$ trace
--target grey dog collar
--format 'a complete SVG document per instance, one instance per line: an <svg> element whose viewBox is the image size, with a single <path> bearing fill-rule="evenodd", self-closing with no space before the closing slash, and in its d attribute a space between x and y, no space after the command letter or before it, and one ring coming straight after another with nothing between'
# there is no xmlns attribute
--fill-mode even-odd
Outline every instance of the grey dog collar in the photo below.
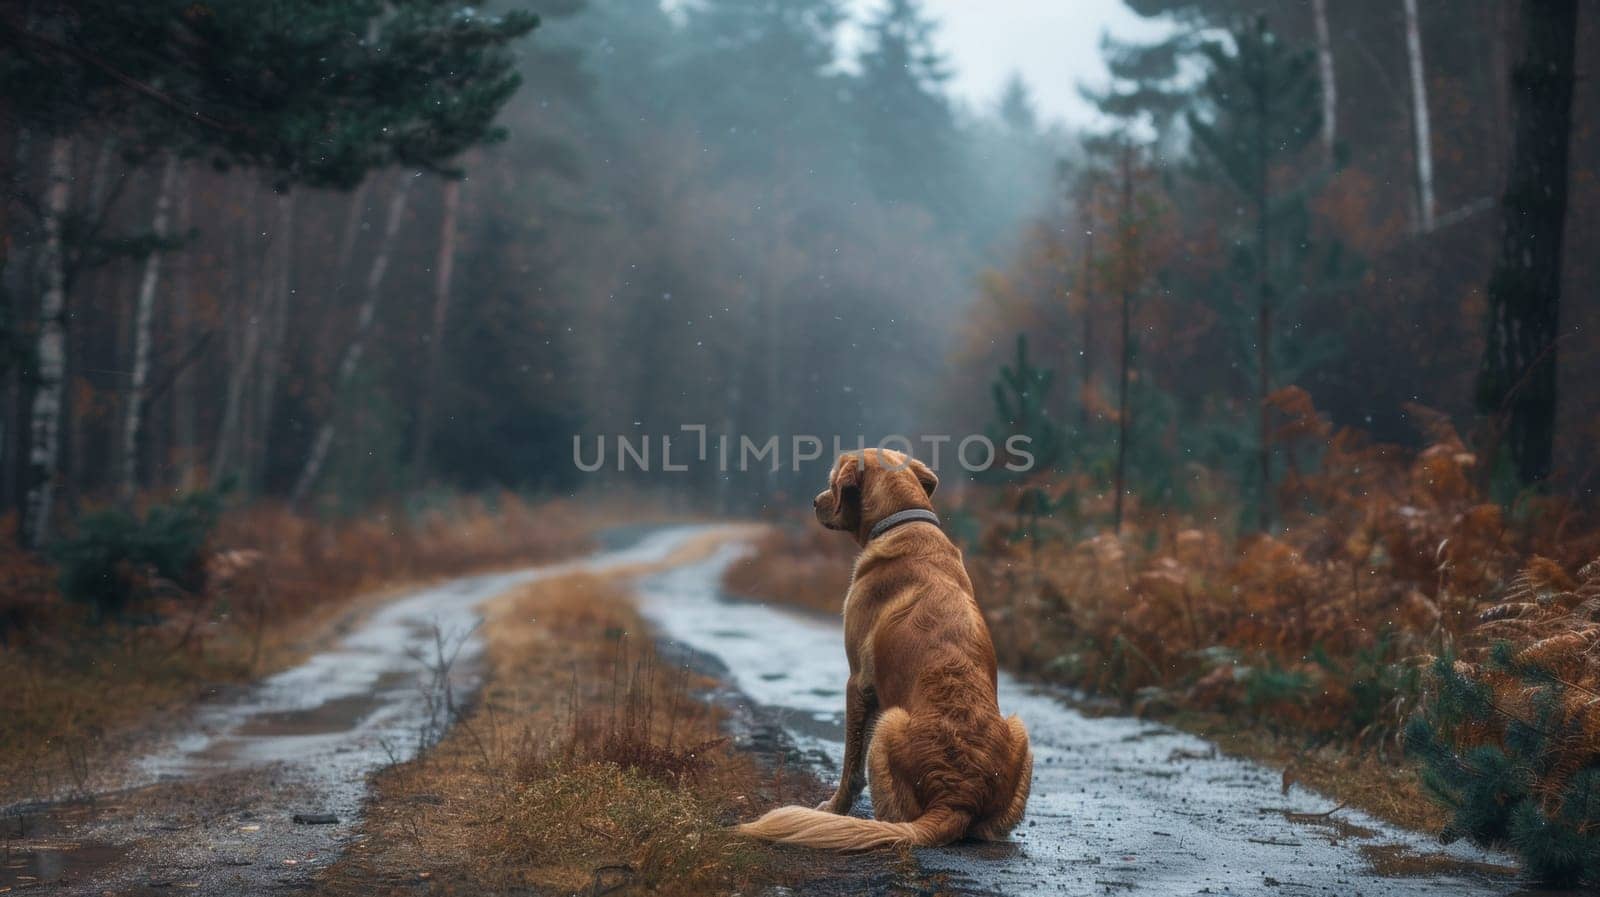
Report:
<svg viewBox="0 0 1600 897"><path fill-rule="evenodd" d="M931 510L913 508L900 511L886 517L873 526L868 534L867 541L871 541L898 526L908 523L921 521L931 523L937 526L942 526L939 517Z"/></svg>

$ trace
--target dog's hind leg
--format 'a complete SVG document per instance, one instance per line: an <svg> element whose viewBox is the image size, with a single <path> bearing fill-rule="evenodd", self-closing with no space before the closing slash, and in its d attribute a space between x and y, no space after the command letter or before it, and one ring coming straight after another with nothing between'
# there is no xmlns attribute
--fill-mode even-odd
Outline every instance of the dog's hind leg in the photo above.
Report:
<svg viewBox="0 0 1600 897"><path fill-rule="evenodd" d="M896 775L893 765L893 757L904 754L907 747L905 731L911 716L903 709L895 706L881 714L872 733L867 759L868 776L875 818L883 821L902 822L915 820L922 815L923 809L915 794L911 783Z"/></svg>
<svg viewBox="0 0 1600 897"><path fill-rule="evenodd" d="M1026 729L1021 719L1014 715L1006 720L1012 750L1011 754L1014 765L1016 784L1008 804L1001 812L973 828L972 833L974 837L986 840L1001 840L1022 820L1031 788L1032 762L1031 749Z"/></svg>

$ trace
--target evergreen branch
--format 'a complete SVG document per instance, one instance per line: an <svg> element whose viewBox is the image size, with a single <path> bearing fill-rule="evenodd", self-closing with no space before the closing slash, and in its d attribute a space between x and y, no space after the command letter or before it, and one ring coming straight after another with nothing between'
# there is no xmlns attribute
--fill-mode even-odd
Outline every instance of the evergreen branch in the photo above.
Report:
<svg viewBox="0 0 1600 897"><path fill-rule="evenodd" d="M192 120L211 128L228 133L242 133L247 129L225 123L198 110L189 109L176 98L145 82L130 76L91 53L33 32L9 17L0 16L0 25L4 25L13 35L35 43L49 50L69 57L93 68L134 91Z"/></svg>

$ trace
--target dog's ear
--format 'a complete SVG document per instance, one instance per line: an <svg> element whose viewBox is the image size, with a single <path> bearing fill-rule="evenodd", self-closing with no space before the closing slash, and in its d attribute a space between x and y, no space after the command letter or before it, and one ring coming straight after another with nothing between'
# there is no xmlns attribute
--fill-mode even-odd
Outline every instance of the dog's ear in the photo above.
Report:
<svg viewBox="0 0 1600 897"><path fill-rule="evenodd" d="M863 474L862 463L863 459L861 454L852 452L839 455L830 482L830 487L835 508L842 513L846 505L846 496L852 496L854 501L859 505Z"/></svg>
<svg viewBox="0 0 1600 897"><path fill-rule="evenodd" d="M939 483L938 478L928 466L919 460L912 458L909 462L909 467L929 497L933 495Z"/></svg>

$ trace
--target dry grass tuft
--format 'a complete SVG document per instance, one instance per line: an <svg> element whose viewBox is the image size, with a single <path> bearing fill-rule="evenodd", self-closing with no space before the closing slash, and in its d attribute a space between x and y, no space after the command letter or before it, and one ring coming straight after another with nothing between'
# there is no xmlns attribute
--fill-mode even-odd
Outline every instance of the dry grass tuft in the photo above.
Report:
<svg viewBox="0 0 1600 897"><path fill-rule="evenodd" d="M602 878L608 869L643 889L659 893L695 895L727 891L754 875L769 872L770 851L732 833L720 821L723 809L718 800L703 800L696 790L650 776L636 767L601 761L551 765L517 786L503 806L493 835L479 855L499 872L525 870L529 886L564 888Z"/></svg>

